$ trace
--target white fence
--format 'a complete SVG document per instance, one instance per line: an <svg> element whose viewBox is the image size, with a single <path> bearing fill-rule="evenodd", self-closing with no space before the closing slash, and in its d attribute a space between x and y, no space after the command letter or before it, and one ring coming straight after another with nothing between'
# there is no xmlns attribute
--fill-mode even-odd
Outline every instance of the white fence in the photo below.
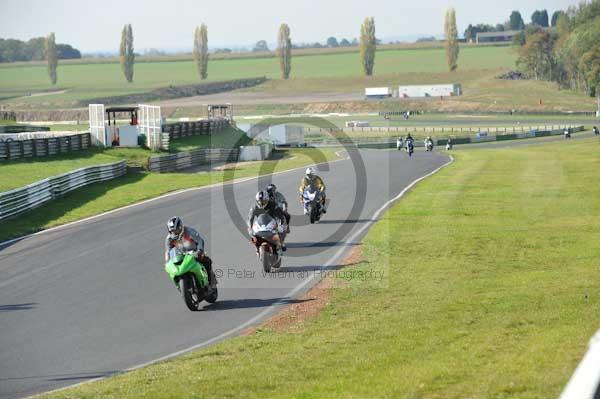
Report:
<svg viewBox="0 0 600 399"><path fill-rule="evenodd" d="M163 149L162 132L161 110L160 106L142 105L140 103L139 108L140 114L139 123L140 133L146 135L147 145L150 149L154 150Z"/></svg>
<svg viewBox="0 0 600 399"><path fill-rule="evenodd" d="M591 339L588 351L575 371L559 399L592 399L600 397L600 331Z"/></svg>
<svg viewBox="0 0 600 399"><path fill-rule="evenodd" d="M63 174L45 179L29 185L6 192L0 193L0 220L2 220L28 211L78 188L97 182L113 179L126 174L126 160L110 164L98 165L79 169Z"/></svg>

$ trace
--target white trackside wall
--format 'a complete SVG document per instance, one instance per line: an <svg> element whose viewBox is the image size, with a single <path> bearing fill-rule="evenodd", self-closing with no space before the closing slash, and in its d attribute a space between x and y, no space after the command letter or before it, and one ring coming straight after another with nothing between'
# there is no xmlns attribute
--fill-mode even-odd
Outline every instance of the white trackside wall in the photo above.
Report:
<svg viewBox="0 0 600 399"><path fill-rule="evenodd" d="M458 96L462 95L462 89L460 84L441 84L437 85L419 85L399 86L398 91L398 97L402 98L421 97L435 97Z"/></svg>
<svg viewBox="0 0 600 399"><path fill-rule="evenodd" d="M93 145L98 146L106 146L108 141L106 136L105 121L105 109L103 104L89 104L89 124L91 140Z"/></svg>

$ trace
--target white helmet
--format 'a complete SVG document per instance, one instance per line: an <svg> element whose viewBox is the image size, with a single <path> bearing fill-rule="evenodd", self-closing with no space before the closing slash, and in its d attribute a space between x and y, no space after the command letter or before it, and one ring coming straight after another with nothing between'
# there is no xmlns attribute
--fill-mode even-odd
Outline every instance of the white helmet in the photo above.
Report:
<svg viewBox="0 0 600 399"><path fill-rule="evenodd" d="M315 173L313 168L309 167L308 167L305 172L305 173L308 177L312 177Z"/></svg>

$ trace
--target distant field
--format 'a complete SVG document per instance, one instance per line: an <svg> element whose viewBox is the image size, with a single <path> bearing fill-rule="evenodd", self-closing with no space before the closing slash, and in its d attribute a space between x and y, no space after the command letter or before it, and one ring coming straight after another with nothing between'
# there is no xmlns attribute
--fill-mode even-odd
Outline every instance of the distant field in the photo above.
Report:
<svg viewBox="0 0 600 399"><path fill-rule="evenodd" d="M173 85L200 83L193 61L185 61L151 62L138 63L135 68L134 82L129 84L125 82L118 63L102 64L75 64L59 65L57 90L66 90L66 92L8 100L13 105L25 103L36 104L58 103L67 106L70 101L148 91L155 88ZM319 88L323 91L340 86L335 80L341 78L345 80L362 76L359 54L355 52L294 57L292 64L292 79L283 87L290 88L298 77L303 84L298 87L303 88L306 79L314 80L310 87ZM408 49L381 51L376 54L375 78L387 75L407 73L440 73L446 71L444 50L440 48L429 48L425 49ZM39 92L51 89L44 65L39 65L27 66L4 67L0 69L0 98ZM209 81L223 80L264 75L271 79L279 80L279 66L277 60L272 58L250 58L248 59L213 60L209 62ZM515 55L510 47L465 47L461 49L459 63L461 71L472 70L491 70L514 67Z"/></svg>

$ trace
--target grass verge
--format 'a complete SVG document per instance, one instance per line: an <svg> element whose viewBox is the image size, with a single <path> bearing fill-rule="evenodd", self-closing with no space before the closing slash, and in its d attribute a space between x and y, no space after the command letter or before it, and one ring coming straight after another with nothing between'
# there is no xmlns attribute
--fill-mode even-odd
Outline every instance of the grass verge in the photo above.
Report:
<svg viewBox="0 0 600 399"><path fill-rule="evenodd" d="M600 297L600 270L597 266L600 217L600 162L595 141L582 141L513 149L467 150L456 153L456 162L420 184L383 216L367 235L361 251L365 261L349 267L345 271L378 271L386 274L383 282L347 280L342 288L332 289L330 302L317 317L292 330L258 329L254 334L229 340L199 351L126 374L45 396L51 398L151 398L200 397L214 393L220 397L283 398L409 397L414 398L512 397L535 398L557 397L578 362L592 333L599 327Z"/></svg>
<svg viewBox="0 0 600 399"><path fill-rule="evenodd" d="M114 162L125 159L130 166L142 166L146 169L149 156L161 154L140 147L136 148L123 148L115 147L104 149L92 148L82 151L56 155L51 157L20 160L0 163L0 192L9 190L27 185L43 179L84 167L106 163ZM230 127L217 134L192 136L172 141L170 147L170 152L188 151L197 148L230 148L241 145L247 145L251 140L240 130Z"/></svg>
<svg viewBox="0 0 600 399"><path fill-rule="evenodd" d="M166 173L162 174L142 172L128 174L120 178L90 185L84 189L75 191L55 200L20 217L0 222L0 241L77 220L174 191L187 188L198 187L230 180L236 178L248 177L277 172L307 165L336 159L335 149L292 149L276 153L279 159L260 162L240 163L234 173L226 170L196 173Z"/></svg>

